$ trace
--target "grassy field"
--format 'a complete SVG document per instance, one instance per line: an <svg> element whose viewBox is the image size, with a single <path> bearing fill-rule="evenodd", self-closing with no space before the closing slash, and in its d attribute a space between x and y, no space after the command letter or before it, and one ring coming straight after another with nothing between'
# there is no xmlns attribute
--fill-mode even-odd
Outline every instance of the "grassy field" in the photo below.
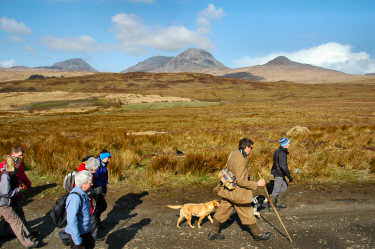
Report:
<svg viewBox="0 0 375 249"><path fill-rule="evenodd" d="M145 103L129 105L108 105L97 99L70 100L41 103L36 100L32 107L33 113L1 112L0 153L7 154L12 146L22 145L26 152L24 158L27 168L40 175L60 183L66 173L77 169L81 158L90 154L97 154L102 148L111 151L113 159L109 167L112 180L145 189L164 188L193 185L214 185L217 181L216 174L225 164L230 151L236 148L239 140L247 136L256 143L249 161L250 174L255 179L259 170L267 179L271 179L272 153L278 146L277 140L295 126L308 127L309 133L288 135L291 141L289 165L296 184L309 184L313 182L373 182L375 173L375 81L370 77L368 81L333 84L322 84L308 85L285 82L263 83L232 79L223 79L208 75L187 73L170 74L130 73L126 74L97 74L78 77L20 81L0 83L0 90L14 91L31 88L42 92L57 91L88 92L117 92L161 95L191 98L194 102L175 102ZM39 113L37 109L51 109L69 105L79 105L83 104L98 107L83 113ZM155 131L154 135L140 135L133 132ZM183 155L176 154L177 150L182 151Z"/></svg>

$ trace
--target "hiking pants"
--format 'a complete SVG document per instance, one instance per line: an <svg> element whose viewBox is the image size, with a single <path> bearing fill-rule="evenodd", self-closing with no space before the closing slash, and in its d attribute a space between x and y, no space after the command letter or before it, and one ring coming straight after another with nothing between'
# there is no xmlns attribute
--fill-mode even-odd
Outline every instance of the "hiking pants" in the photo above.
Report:
<svg viewBox="0 0 375 249"><path fill-rule="evenodd" d="M0 217L3 217L7 223L9 223L10 226L18 239L25 247L29 247L33 245L33 241L30 240L26 235L24 230L23 223L21 219L17 214L12 207L8 206L1 206L0 209Z"/></svg>
<svg viewBox="0 0 375 249"><path fill-rule="evenodd" d="M82 243L79 245L75 245L70 234L69 233L70 247L72 249L93 249L95 246L95 242L92 236L91 232L88 233L80 235L82 239Z"/></svg>
<svg viewBox="0 0 375 249"><path fill-rule="evenodd" d="M17 215L19 216L23 224L23 228L27 236L31 236L30 235L32 231L31 227L26 220L25 215L23 209L19 200L18 199L14 205L12 205L12 206Z"/></svg>
<svg viewBox="0 0 375 249"><path fill-rule="evenodd" d="M287 189L288 185L284 177L275 177L274 181L274 185L273 190L271 196L272 197L277 199L277 198L281 192L282 193L285 192Z"/></svg>
<svg viewBox="0 0 375 249"><path fill-rule="evenodd" d="M254 213L253 208L250 203L246 204L236 204L225 199L223 199L220 204L214 216L214 217L218 222L223 223L228 220L231 215L233 211L233 209L235 209L243 225L251 225L256 223L256 218L254 217Z"/></svg>

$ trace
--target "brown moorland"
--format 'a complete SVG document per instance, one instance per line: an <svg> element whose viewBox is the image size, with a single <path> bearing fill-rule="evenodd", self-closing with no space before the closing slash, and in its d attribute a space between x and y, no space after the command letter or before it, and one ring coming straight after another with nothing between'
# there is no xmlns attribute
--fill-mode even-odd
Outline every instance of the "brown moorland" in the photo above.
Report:
<svg viewBox="0 0 375 249"><path fill-rule="evenodd" d="M337 84L299 84L287 82L255 82L233 79L224 79L209 75L194 73L133 73L121 74L100 73L78 77L6 82L0 84L0 92L17 92L30 87L47 95L51 92L60 91L82 94L84 100L87 93L115 93L168 96L192 99L191 105L172 104L166 102L104 105L99 102L91 103L85 112L52 112L62 107L51 102L40 109L36 108L28 112L3 110L0 114L2 125L0 133L0 152L6 154L12 146L21 145L26 149L25 163L27 168L42 175L53 177L54 181L61 181L65 174L77 168L82 157L97 153L104 148L112 152L113 158L110 167L111 179L144 189L167 188L184 185L189 186L214 185L217 181L216 172L225 165L229 152L236 147L239 138L248 137L255 141L255 149L249 159L251 177L255 177L258 170L269 179L273 150L277 148L277 140L295 126L307 127L311 132L290 137L291 141L289 166L297 183L324 182L374 182L375 166L375 79L371 79ZM44 107L53 110L47 113L42 112ZM74 101L67 96L66 101Z"/></svg>

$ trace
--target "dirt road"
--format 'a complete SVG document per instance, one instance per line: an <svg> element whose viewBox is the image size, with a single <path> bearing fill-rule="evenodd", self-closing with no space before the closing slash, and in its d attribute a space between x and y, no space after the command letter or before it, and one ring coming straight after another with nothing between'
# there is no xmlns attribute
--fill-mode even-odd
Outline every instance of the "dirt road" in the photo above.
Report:
<svg viewBox="0 0 375 249"><path fill-rule="evenodd" d="M266 209L261 212L262 217L258 221L258 225L265 230L272 231L273 235L268 241L254 241L244 227L240 227L238 217L235 213L223 226L222 232L227 238L223 241L207 241L207 235L210 229L210 223L206 218L203 222L202 228L191 229L185 221L179 230L176 228L179 210L168 209L164 205L171 204L193 202L199 203L214 199L216 195L209 190L191 190L183 189L176 191L150 193L137 191L122 193L111 191L108 196L108 208L102 219L105 229L101 234L105 236L102 241L98 242L96 248L158 248L162 249L177 248L297 248L305 249L328 248L375 248L375 185L339 187L334 190L330 188L311 189L305 186L289 186L287 200L288 208L281 211L280 215L293 240L293 244L289 242L275 214L270 212ZM65 248L58 238L58 232L62 229L55 229L50 221L44 216L55 200L45 199L39 193L26 199L28 203L24 207L26 215L32 226L41 232L41 236L46 244L43 248ZM23 248L16 238L0 242L2 248L14 249L15 248ZM264 194L260 188L255 194Z"/></svg>

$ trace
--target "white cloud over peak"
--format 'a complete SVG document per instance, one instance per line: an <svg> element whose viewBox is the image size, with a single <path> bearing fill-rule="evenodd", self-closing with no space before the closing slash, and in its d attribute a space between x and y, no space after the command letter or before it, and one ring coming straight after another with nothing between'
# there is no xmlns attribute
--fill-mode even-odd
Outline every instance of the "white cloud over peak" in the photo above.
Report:
<svg viewBox="0 0 375 249"><path fill-rule="evenodd" d="M16 34L20 35L31 34L32 32L31 28L27 27L24 23L20 22L17 22L14 18L10 19L6 17L2 17L0 20L0 29L11 34Z"/></svg>
<svg viewBox="0 0 375 249"><path fill-rule="evenodd" d="M145 53L148 48L167 51L177 51L189 46L195 46L204 49L213 49L214 47L209 38L202 35L195 31L187 29L187 28L181 25L174 25L166 27L149 27L145 25L139 17L133 14L121 13L111 17L111 21L114 25L114 27L111 31L115 33L117 38L121 43L116 47L127 53L136 54Z"/></svg>
<svg viewBox="0 0 375 249"><path fill-rule="evenodd" d="M11 60L4 61L0 61L0 67L10 68L11 67L15 66L15 60L13 59L9 59Z"/></svg>
<svg viewBox="0 0 375 249"><path fill-rule="evenodd" d="M199 12L198 16L196 20L196 24L201 27L199 29L198 27L198 32L203 33L210 33L211 20L218 20L227 14L223 11L223 8L221 7L217 9L215 8L214 4L209 4L207 8Z"/></svg>
<svg viewBox="0 0 375 249"><path fill-rule="evenodd" d="M293 52L276 52L266 56L252 58L248 56L243 57L235 61L236 65L241 67L257 65L263 64L273 59L278 56L285 56L294 61L298 62L340 71L353 74L362 74L375 72L375 60L371 58L369 54L365 52L352 52L352 46L348 45L344 45L336 42L330 42L318 46L300 50Z"/></svg>
<svg viewBox="0 0 375 249"><path fill-rule="evenodd" d="M98 52L101 50L101 46L91 37L90 36L82 35L83 36L75 37L64 37L60 38L52 36L48 36L43 38L42 40L44 45L51 49L74 52Z"/></svg>

